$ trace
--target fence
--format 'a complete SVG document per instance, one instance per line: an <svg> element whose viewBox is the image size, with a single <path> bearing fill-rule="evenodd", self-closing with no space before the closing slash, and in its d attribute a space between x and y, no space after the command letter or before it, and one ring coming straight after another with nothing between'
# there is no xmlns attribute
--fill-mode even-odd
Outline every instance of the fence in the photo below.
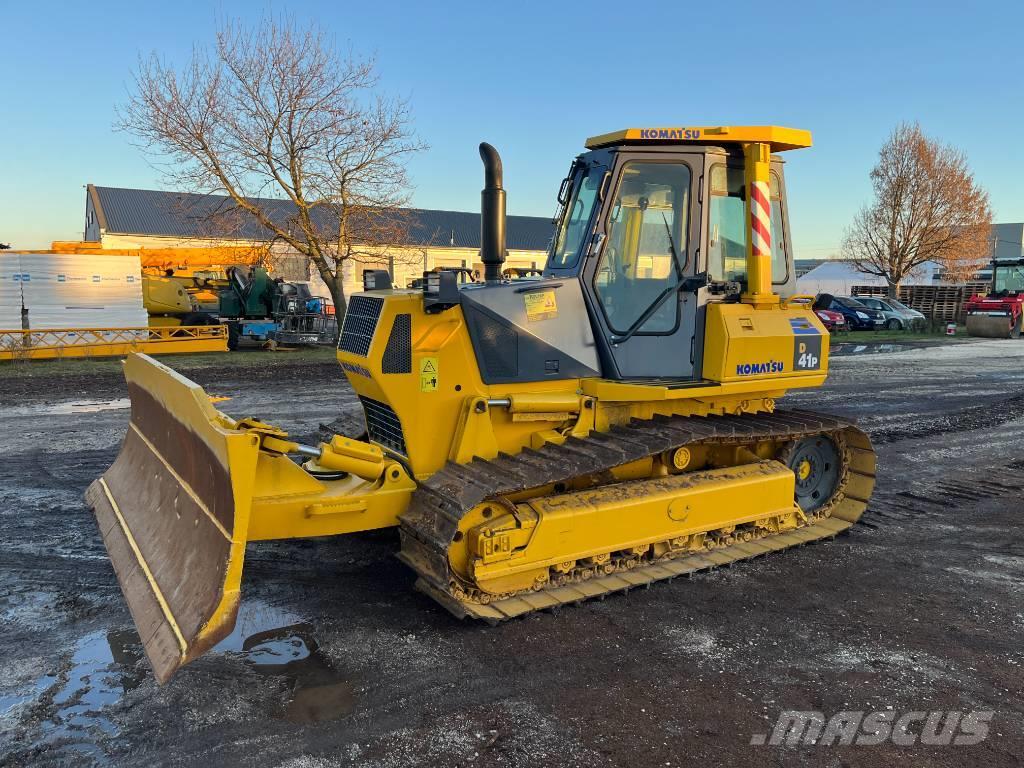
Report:
<svg viewBox="0 0 1024 768"><path fill-rule="evenodd" d="M150 354L191 353L227 351L227 328L222 325L208 326L180 326L128 328L85 328L30 330L0 330L0 361L11 360L107 357L125 355L135 351Z"/></svg>

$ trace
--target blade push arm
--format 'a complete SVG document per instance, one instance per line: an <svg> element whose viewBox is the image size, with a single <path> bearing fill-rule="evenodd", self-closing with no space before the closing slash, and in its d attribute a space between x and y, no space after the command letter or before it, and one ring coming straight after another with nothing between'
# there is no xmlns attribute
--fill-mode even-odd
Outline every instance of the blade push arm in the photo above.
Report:
<svg viewBox="0 0 1024 768"><path fill-rule="evenodd" d="M371 482L379 480L393 460L389 460L379 446L338 435L333 436L330 442L321 442L317 447L289 440L286 432L253 418L237 421L236 428L259 435L261 450L273 455L302 455L314 460L315 468L347 473Z"/></svg>

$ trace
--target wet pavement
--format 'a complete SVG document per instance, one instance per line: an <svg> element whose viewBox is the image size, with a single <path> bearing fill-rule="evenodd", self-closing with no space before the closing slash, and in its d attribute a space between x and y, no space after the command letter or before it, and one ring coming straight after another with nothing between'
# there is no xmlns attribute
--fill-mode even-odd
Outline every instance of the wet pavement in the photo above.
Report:
<svg viewBox="0 0 1024 768"><path fill-rule="evenodd" d="M965 344L978 343L977 339L959 338L953 340L935 339L916 339L912 336L900 341L849 341L840 335L832 338L829 351L831 357L838 357L868 354L886 354L941 347L951 344Z"/></svg>
<svg viewBox="0 0 1024 768"><path fill-rule="evenodd" d="M82 492L115 456L128 418L121 383L113 376L54 383L43 393L37 383L4 382L0 417L0 765L179 765L358 766L453 765L557 766L726 764L735 765L1017 765L1024 748L1024 342L989 341L836 356L829 383L822 391L793 394L783 404L857 417L879 447L879 488L862 524L835 541L551 614L539 614L491 628L457 621L412 589L413 576L396 560L397 538L393 530L329 539L254 544L248 547L239 618L233 634L162 687L154 682ZM750 737L769 728L782 709L867 710L995 710L990 737L976 747L752 747ZM331 364L295 369L275 360L276 374L209 370L194 374L207 388L232 398L217 405L234 416L257 415L313 440L324 423L356 424L358 407Z"/></svg>

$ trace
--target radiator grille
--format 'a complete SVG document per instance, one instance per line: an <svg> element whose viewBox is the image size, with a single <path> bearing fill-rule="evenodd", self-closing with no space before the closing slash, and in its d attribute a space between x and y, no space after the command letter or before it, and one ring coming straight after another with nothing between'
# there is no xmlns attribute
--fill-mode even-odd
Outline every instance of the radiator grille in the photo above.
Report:
<svg viewBox="0 0 1024 768"><path fill-rule="evenodd" d="M401 424L396 414L390 406L370 398L361 396L360 398L364 411L368 434L371 441L403 455L407 455L407 451Z"/></svg>
<svg viewBox="0 0 1024 768"><path fill-rule="evenodd" d="M363 356L367 356L383 306L383 299L378 297L358 295L352 297L345 316L343 328L339 343L339 348L344 351Z"/></svg>
<svg viewBox="0 0 1024 768"><path fill-rule="evenodd" d="M411 315L406 313L396 315L382 360L382 373L387 374L406 374L412 372L411 323Z"/></svg>

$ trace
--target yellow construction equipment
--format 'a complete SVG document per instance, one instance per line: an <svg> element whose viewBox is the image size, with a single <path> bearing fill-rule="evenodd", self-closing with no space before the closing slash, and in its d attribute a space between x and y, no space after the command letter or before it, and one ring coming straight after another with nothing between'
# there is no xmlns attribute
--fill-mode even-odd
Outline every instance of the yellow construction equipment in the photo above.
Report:
<svg viewBox="0 0 1024 768"><path fill-rule="evenodd" d="M225 326L208 326L77 328L28 330L0 330L0 361L116 357L138 352L150 354L170 354L224 352L228 351L228 331Z"/></svg>
<svg viewBox="0 0 1024 768"><path fill-rule="evenodd" d="M457 616L497 621L834 536L860 518L874 487L875 455L866 434L844 419L775 407L787 390L821 386L828 367L828 333L796 291L782 161L774 153L811 145L809 132L777 127L681 127L631 129L590 140L560 187L558 225L542 277L503 279L505 204L500 157L491 145L480 145L486 177L482 198L481 253L484 281L461 281L455 271L426 272L420 290L394 290L388 273L367 271L364 292L352 296L336 355L365 412L367 437L304 445L255 417L236 421L215 410L200 387L144 355L132 355L124 365L132 402L131 424L118 460L86 493L159 681L231 632L247 541L320 536L399 526L402 558L418 575L417 586Z"/></svg>

